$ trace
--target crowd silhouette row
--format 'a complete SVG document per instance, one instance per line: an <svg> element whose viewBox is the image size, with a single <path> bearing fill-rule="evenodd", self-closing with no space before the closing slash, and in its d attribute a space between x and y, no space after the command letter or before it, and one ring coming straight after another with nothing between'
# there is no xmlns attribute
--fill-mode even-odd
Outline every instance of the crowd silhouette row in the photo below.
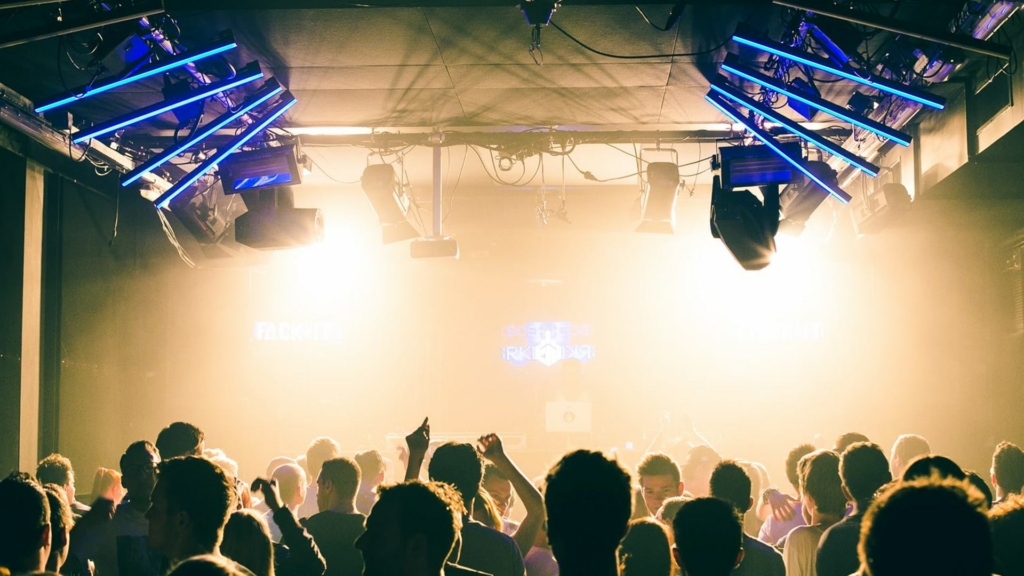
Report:
<svg viewBox="0 0 1024 576"><path fill-rule="evenodd" d="M41 460L34 474L14 472L0 482L0 575L53 574L108 576L359 576L617 576L909 576L1024 576L1024 450L1006 441L996 446L986 479L935 453L923 436L901 435L888 452L859 433L843 434L829 450L806 444L791 449L785 463L788 488L773 485L763 464L724 458L707 443L689 444L681 463L662 452L646 453L632 476L616 459L598 451L578 450L567 453L543 476L531 480L509 456L497 434L484 435L475 443L432 443L428 418L407 437L395 463L373 450L345 458L338 442L326 437L314 439L303 456L275 458L251 485L239 478L238 465L221 451L206 449L204 433L192 424L177 421L161 431L155 443L143 440L128 445L116 470L100 468L95 474L91 506L77 501L71 461L56 453ZM404 467L404 481L385 483L389 468Z"/></svg>

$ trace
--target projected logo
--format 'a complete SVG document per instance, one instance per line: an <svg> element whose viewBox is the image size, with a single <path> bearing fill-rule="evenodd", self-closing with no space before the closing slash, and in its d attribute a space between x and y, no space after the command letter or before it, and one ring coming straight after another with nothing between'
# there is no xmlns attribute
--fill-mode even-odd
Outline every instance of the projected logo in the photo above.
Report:
<svg viewBox="0 0 1024 576"><path fill-rule="evenodd" d="M594 345L579 343L573 341L590 336L590 327L586 325L579 325L566 322L533 322L517 326L506 326L503 331L506 338L525 339L525 345L511 345L502 347L502 358L511 364L519 366L535 361L547 366L551 366L563 360L574 359L585 363L595 357Z"/></svg>
<svg viewBox="0 0 1024 576"><path fill-rule="evenodd" d="M341 324L334 322L280 322L258 321L254 323L253 338L258 341L283 342L340 342L342 338Z"/></svg>

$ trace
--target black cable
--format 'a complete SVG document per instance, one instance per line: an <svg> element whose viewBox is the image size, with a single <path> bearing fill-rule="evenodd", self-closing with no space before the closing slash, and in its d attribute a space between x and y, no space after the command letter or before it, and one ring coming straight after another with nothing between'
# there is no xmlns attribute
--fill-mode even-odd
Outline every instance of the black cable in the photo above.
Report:
<svg viewBox="0 0 1024 576"><path fill-rule="evenodd" d="M637 59L670 58L677 58L699 56L714 53L726 45L732 38L727 39L711 49L689 53L676 53L662 54L640 55L617 55L604 52L591 47L581 41L566 31L553 21L549 24L571 40L583 48L591 52L608 58L632 60Z"/></svg>
<svg viewBox="0 0 1024 576"><path fill-rule="evenodd" d="M565 156L579 173L587 180L602 183L634 177L638 175L638 173L604 179L597 178L591 172L582 170L575 162L572 156Z"/></svg>
<svg viewBox="0 0 1024 576"><path fill-rule="evenodd" d="M659 31L665 32L670 29L667 27L660 27L653 23L645 13L638 5L634 4L634 7L644 20L648 24L653 28Z"/></svg>
<svg viewBox="0 0 1024 576"><path fill-rule="evenodd" d="M107 246L111 248L117 236L119 220L120 199L121 195L121 186L116 186L116 195L115 216L112 236Z"/></svg>
<svg viewBox="0 0 1024 576"><path fill-rule="evenodd" d="M442 218L442 223L446 221L453 207L456 192L462 176L468 154L468 145L466 145L466 150L464 150L464 156L460 168L459 174L453 187L449 195L449 203L446 211ZM449 148L449 159L451 153Z"/></svg>

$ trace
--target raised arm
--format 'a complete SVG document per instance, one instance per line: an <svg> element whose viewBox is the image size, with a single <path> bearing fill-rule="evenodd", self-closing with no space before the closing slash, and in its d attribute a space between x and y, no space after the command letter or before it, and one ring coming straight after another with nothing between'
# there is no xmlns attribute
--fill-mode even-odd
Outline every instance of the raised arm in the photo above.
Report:
<svg viewBox="0 0 1024 576"><path fill-rule="evenodd" d="M430 443L430 433L429 418L425 418L420 427L406 437L406 443L408 447L408 460L405 477L405 481L418 479L422 465Z"/></svg>
<svg viewBox="0 0 1024 576"><path fill-rule="evenodd" d="M513 536L523 556L528 553L545 521L545 509L542 495L533 484L504 452L501 439L494 433L479 438L478 450L482 456L494 464L509 480L518 497L523 503L526 510L526 515L522 523Z"/></svg>
<svg viewBox="0 0 1024 576"><path fill-rule="evenodd" d="M314 540L299 523L291 510L284 506L278 488L276 479L257 478L251 485L252 489L262 492L266 506L272 511L274 521L281 531L282 536L281 543L287 546L289 553L288 558L282 562L281 574L300 574L310 576L322 576L326 570L326 563Z"/></svg>

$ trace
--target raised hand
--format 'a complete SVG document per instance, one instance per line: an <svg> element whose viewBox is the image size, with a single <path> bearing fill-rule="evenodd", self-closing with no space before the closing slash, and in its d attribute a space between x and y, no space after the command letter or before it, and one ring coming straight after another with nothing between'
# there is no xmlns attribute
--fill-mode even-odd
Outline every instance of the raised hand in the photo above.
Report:
<svg viewBox="0 0 1024 576"><path fill-rule="evenodd" d="M480 455L496 464L507 461L507 457L503 449L502 441L498 435L491 433L479 438L477 449Z"/></svg>
<svg viewBox="0 0 1024 576"><path fill-rule="evenodd" d="M793 519L795 514L792 504L797 501L777 490L769 490L766 495L768 503L771 507L773 516L779 521L787 522Z"/></svg>
<svg viewBox="0 0 1024 576"><path fill-rule="evenodd" d="M406 437L406 443L410 453L416 453L425 454L428 449L430 441L430 433L429 418L425 418L420 427Z"/></svg>
<svg viewBox="0 0 1024 576"><path fill-rule="evenodd" d="M251 485L252 490L262 493L265 503L270 510L274 512L284 507L284 505L279 491L277 479L272 479L268 480L263 478L257 478Z"/></svg>

